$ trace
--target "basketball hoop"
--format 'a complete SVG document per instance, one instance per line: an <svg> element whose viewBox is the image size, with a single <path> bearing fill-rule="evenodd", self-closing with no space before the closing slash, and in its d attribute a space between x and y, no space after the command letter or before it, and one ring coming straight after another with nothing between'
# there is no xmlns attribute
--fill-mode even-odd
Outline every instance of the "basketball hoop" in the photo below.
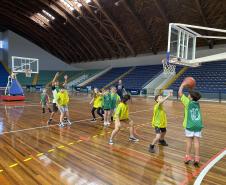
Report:
<svg viewBox="0 0 226 185"><path fill-rule="evenodd" d="M176 65L174 65L169 62L167 62L167 59L163 59L162 61L164 74L169 75L175 75L176 73Z"/></svg>
<svg viewBox="0 0 226 185"><path fill-rule="evenodd" d="M25 76L30 78L31 76L31 74L32 70L28 69L25 69Z"/></svg>

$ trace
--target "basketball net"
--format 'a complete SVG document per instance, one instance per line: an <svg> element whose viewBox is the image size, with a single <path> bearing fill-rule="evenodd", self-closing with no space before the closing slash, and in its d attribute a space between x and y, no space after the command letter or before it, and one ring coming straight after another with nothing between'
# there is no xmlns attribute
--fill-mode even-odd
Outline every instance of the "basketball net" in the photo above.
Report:
<svg viewBox="0 0 226 185"><path fill-rule="evenodd" d="M169 75L175 75L176 73L176 65L171 64L168 60L167 62L167 59L163 59L162 61L164 74Z"/></svg>
<svg viewBox="0 0 226 185"><path fill-rule="evenodd" d="M31 72L33 71L29 69L25 69L25 76L27 77L31 77Z"/></svg>

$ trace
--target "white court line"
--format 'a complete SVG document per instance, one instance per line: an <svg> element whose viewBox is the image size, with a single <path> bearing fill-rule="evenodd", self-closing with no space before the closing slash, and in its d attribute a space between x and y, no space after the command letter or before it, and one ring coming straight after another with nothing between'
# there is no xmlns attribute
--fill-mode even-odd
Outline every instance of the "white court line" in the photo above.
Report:
<svg viewBox="0 0 226 185"><path fill-rule="evenodd" d="M201 172L198 177L197 176L195 183L194 181L194 185L199 185L201 184L203 179L210 169L218 162L226 155L226 150L225 150L221 153L215 158L206 166L205 167Z"/></svg>
<svg viewBox="0 0 226 185"><path fill-rule="evenodd" d="M38 127L34 127L25 129L21 129L17 130L4 132L0 133L0 136L6 134L20 132L32 130L45 128L57 126L59 124L50 124L52 125L47 125ZM74 121L73 121L70 123L75 123L87 121L90 121L90 118L87 119ZM130 112L130 114L133 114L141 112L150 111L148 110L140 110L138 111Z"/></svg>

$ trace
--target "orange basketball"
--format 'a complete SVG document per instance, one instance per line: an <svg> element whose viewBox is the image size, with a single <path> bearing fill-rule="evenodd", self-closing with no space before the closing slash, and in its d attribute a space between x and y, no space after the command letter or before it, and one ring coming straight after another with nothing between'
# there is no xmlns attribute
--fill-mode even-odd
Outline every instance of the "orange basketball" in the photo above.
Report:
<svg viewBox="0 0 226 185"><path fill-rule="evenodd" d="M183 82L184 84L185 82L186 87L191 88L191 89L195 88L196 84L196 82L194 78L192 77L186 77Z"/></svg>

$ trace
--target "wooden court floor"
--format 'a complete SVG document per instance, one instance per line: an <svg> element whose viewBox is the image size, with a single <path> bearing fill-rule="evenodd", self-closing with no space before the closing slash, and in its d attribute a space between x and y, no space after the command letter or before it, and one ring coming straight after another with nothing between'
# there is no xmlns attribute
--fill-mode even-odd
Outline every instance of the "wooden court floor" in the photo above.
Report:
<svg viewBox="0 0 226 185"><path fill-rule="evenodd" d="M130 106L131 117L136 125L136 131L137 135L140 140L138 143L132 143L128 141L128 128L124 127L117 137L113 146L108 146L108 141L113 125L108 128L103 128L103 124L99 121L95 123L90 122L91 115L90 112L91 106L89 105L90 97L83 95L71 95L70 110L71 119L73 123L71 127L61 128L57 126L59 117L59 113L55 118L55 120L51 125L47 125L49 113L42 114L39 102L39 94L28 94L26 103L0 103L0 185L24 185L31 185L35 184L48 185L131 185L172 185L193 184L200 171L218 155L222 150L226 148L226 105L215 103L201 103L201 107L205 126L201 143L201 163L200 168L196 168L191 165L184 165L183 158L185 154L185 139L182 126L183 114L183 108L180 102L174 101L165 102L165 106L168 117L168 130L166 139L169 144L169 147L158 147L157 154L149 154L148 147L155 135L153 129L150 125L154 101L150 98L134 98ZM216 163L204 177L202 184L207 185L226 185L226 155L220 161Z"/></svg>

